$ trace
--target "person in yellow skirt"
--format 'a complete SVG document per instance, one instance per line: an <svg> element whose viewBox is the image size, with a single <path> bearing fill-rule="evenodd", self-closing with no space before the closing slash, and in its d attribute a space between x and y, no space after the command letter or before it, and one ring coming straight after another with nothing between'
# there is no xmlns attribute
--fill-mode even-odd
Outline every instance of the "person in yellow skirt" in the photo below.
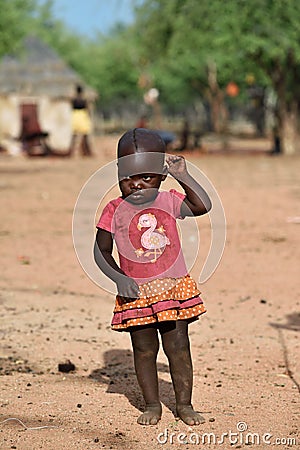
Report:
<svg viewBox="0 0 300 450"><path fill-rule="evenodd" d="M159 397L156 359L159 347L158 332L161 336L163 348L168 360L176 398L176 415L188 425L198 425L205 420L194 410L191 402L193 378L193 370L188 332L189 324L198 319L205 309L196 283L189 274L185 262L176 223L177 219L205 214L211 209L211 202L206 192L188 172L185 160L182 156L172 155L165 155L166 144L156 132L147 129L137 128L125 133L118 142L118 174L121 196L111 201L104 207L98 223L94 251L95 261L104 274L115 282L118 290L112 322L112 330L130 332L133 349L136 374L146 405L144 413L138 418L138 423L144 425L155 425L161 418L162 409ZM159 191L161 183L169 173L177 181L183 190L184 194L174 189L167 191ZM119 266L112 255L114 240L119 254Z"/></svg>
<svg viewBox="0 0 300 450"><path fill-rule="evenodd" d="M72 100L72 138L70 152L70 156L74 151L75 143L79 137L81 141L80 146L82 156L92 156L91 145L90 147L89 136L92 130L92 122L91 120L87 101L84 97L83 88L81 85L76 85L76 96Z"/></svg>

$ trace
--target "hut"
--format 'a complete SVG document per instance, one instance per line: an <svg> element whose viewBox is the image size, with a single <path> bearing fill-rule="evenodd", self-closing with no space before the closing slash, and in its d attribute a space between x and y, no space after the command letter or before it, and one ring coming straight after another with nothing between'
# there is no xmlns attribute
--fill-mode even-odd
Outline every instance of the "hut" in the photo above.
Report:
<svg viewBox="0 0 300 450"><path fill-rule="evenodd" d="M32 130L40 130L41 134L47 136L49 147L59 151L63 151L69 148L72 136L71 121L71 99L74 95L76 85L80 84L84 89L85 97L91 105L97 97L97 92L85 84L79 75L64 62L53 49L36 37L30 36L23 41L23 51L17 56L5 55L0 64L0 145L14 152L22 134L22 129L25 119Z"/></svg>

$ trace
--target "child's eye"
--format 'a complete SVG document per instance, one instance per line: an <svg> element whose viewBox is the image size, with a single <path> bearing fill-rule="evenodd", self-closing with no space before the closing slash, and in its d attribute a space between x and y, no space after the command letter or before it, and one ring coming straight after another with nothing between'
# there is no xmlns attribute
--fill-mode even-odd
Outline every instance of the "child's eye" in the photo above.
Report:
<svg viewBox="0 0 300 450"><path fill-rule="evenodd" d="M151 180L151 176L143 176L143 180L146 181L150 181Z"/></svg>

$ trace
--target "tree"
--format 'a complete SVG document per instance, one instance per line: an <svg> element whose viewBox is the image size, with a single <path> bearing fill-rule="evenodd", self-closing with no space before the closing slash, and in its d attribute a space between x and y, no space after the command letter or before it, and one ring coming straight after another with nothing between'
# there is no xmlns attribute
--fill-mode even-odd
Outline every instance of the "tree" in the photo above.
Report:
<svg viewBox="0 0 300 450"><path fill-rule="evenodd" d="M239 7L242 19L237 30L237 38L244 53L243 57L254 62L264 73L270 82L277 96L278 102L278 107L277 111L279 135L282 142L283 152L291 154L298 150L297 145L300 96L299 78L300 74L300 6L299 2L292 0L283 1L279 0L255 0L248 2L235 0L235 13Z"/></svg>
<svg viewBox="0 0 300 450"><path fill-rule="evenodd" d="M39 8L34 27L36 34L40 37L59 53L82 77L88 84L98 91L102 110L106 111L117 110L125 103L137 99L138 93L138 73L136 69L135 50L136 45L132 41L131 29L117 24L108 37L98 34L92 40L69 29L63 22L53 18L53 0L46 0Z"/></svg>
<svg viewBox="0 0 300 450"><path fill-rule="evenodd" d="M33 13L36 7L36 0L0 0L0 57L6 54L15 52L19 47L23 37L27 34L31 23Z"/></svg>
<svg viewBox="0 0 300 450"><path fill-rule="evenodd" d="M111 38L105 39L101 46L98 47L96 51L97 70L95 72L95 81L96 85L99 90L102 100L107 109L111 106L120 107L121 105L138 99L138 79L139 73L137 67L135 51L135 46L131 42L130 32L122 32Z"/></svg>
<svg viewBox="0 0 300 450"><path fill-rule="evenodd" d="M232 80L242 82L249 71L253 72L258 80L262 80L272 86L278 98L278 127L285 153L293 153L296 148L297 124L299 115L300 95L299 79L300 71L300 3L295 0L233 0L200 0L145 0L144 4L138 8L137 27L142 27L143 31L141 38L143 48L153 72L159 73L159 66L162 61L163 73L173 73L173 79L180 78L182 85L203 93L208 86L207 67L214 65L217 70L219 86L223 87ZM151 42L154 50L151 54Z"/></svg>

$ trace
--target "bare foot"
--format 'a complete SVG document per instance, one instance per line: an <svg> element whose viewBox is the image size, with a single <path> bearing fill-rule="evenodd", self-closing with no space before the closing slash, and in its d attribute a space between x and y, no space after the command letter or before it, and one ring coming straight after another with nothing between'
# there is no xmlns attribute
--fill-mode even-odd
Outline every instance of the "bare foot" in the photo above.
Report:
<svg viewBox="0 0 300 450"><path fill-rule="evenodd" d="M193 425L197 425L201 424L205 422L205 419L198 413L193 409L192 405L177 405L176 410L177 417L179 417L182 421L188 425L192 426Z"/></svg>
<svg viewBox="0 0 300 450"><path fill-rule="evenodd" d="M137 422L142 425L156 425L161 418L162 410L162 408L160 404L156 405L146 405L146 408L143 414L138 417Z"/></svg>

